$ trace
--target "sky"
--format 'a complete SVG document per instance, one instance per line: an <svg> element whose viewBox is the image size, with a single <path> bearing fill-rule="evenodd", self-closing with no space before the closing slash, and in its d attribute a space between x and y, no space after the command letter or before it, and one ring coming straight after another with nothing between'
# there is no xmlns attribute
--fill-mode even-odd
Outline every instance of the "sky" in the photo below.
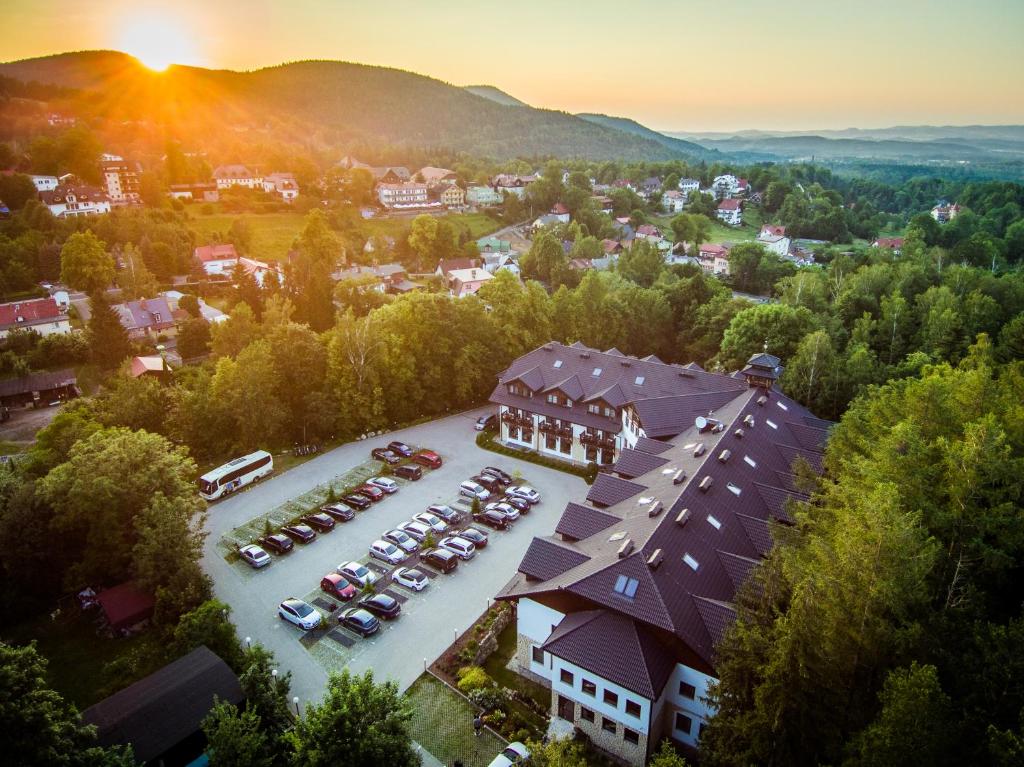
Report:
<svg viewBox="0 0 1024 767"><path fill-rule="evenodd" d="M115 49L131 53L160 68L170 62L244 71L301 59L334 59L406 69L459 85L489 83L536 107L626 116L665 131L799 130L884 127L913 124L1024 124L1024 0L668 0L448 0L369 2L362 0L108 0L0 1L0 62L74 50Z"/></svg>

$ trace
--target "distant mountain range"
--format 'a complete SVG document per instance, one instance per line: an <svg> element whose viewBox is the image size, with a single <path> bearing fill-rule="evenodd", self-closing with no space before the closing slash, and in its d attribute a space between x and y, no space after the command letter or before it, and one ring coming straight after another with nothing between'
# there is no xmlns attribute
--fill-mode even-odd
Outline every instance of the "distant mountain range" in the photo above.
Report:
<svg viewBox="0 0 1024 767"><path fill-rule="evenodd" d="M528 104L493 86L487 85L470 85L463 87L466 91L506 106L529 106Z"/></svg>

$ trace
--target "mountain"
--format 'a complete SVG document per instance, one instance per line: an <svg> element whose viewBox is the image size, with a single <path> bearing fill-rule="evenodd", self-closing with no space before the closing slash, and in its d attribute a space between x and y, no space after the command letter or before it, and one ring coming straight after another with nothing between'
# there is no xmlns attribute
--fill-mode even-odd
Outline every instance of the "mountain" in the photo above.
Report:
<svg viewBox="0 0 1024 767"><path fill-rule="evenodd" d="M329 144L441 149L500 159L548 156L597 160L651 161L694 158L686 141L673 145L633 131L625 131L558 111L506 105L433 78L395 69L332 61L303 61L246 72L174 66L162 73L152 72L124 53L98 51L72 53L0 64L0 76L76 88L81 92L73 106L78 115L115 121L138 121L205 135L212 123L231 131L260 130L306 142L314 135Z"/></svg>
<svg viewBox="0 0 1024 767"><path fill-rule="evenodd" d="M591 113L581 113L576 116L591 123L648 139L679 153L703 159L723 159L716 150L711 150L699 144L655 131L631 119Z"/></svg>
<svg viewBox="0 0 1024 767"><path fill-rule="evenodd" d="M529 105L494 86L486 85L469 85L462 88L466 91L506 106L527 106Z"/></svg>

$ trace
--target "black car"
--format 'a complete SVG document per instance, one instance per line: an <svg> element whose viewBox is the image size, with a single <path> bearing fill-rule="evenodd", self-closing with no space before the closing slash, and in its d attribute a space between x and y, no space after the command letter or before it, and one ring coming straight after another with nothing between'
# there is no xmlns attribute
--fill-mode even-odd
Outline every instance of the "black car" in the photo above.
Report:
<svg viewBox="0 0 1024 767"><path fill-rule="evenodd" d="M531 504L524 499L513 496L506 496L500 499L500 503L505 503L513 507L522 514L525 514L529 512L531 508Z"/></svg>
<svg viewBox="0 0 1024 767"><path fill-rule="evenodd" d="M507 517L499 511L491 510L484 510L474 515L474 521L497 530L506 530L510 527L510 523Z"/></svg>
<svg viewBox="0 0 1024 767"><path fill-rule="evenodd" d="M422 469L418 466L410 464L394 467L393 472L394 476L413 481L419 480L422 476Z"/></svg>
<svg viewBox="0 0 1024 767"><path fill-rule="evenodd" d="M405 443L400 441L392 441L387 445L387 449L396 454L403 457L410 457L414 452L413 448Z"/></svg>
<svg viewBox="0 0 1024 767"><path fill-rule="evenodd" d="M432 549L421 554L421 562L428 564L446 574L452 572L457 568L459 559L453 552L443 549Z"/></svg>
<svg viewBox="0 0 1024 767"><path fill-rule="evenodd" d="M394 465L400 463L400 457L390 450L386 448L374 448L371 452L371 457L384 462L390 465Z"/></svg>
<svg viewBox="0 0 1024 767"><path fill-rule="evenodd" d="M373 595L359 601L359 606L379 617L388 620L396 618L401 612L401 607L399 602L391 596L381 593Z"/></svg>
<svg viewBox="0 0 1024 767"><path fill-rule="evenodd" d="M312 528L305 524L294 524L282 528L281 531L298 543L307 544L316 539L317 535Z"/></svg>
<svg viewBox="0 0 1024 767"><path fill-rule="evenodd" d="M325 513L313 513L301 517L302 521L306 524L320 532L328 532L334 529L335 525L335 520Z"/></svg>
<svg viewBox="0 0 1024 767"><path fill-rule="evenodd" d="M483 487L491 493L496 493L502 491L502 483L495 477L488 474L481 474L471 478L471 481L475 482Z"/></svg>
<svg viewBox="0 0 1024 767"><path fill-rule="evenodd" d="M488 538L487 534L472 527L469 527L457 532L458 537L471 541L478 550L486 547L488 542Z"/></svg>
<svg viewBox="0 0 1024 767"><path fill-rule="evenodd" d="M334 503L321 507L321 512L339 521L346 522L355 518L355 512L347 505L340 503Z"/></svg>
<svg viewBox="0 0 1024 767"><path fill-rule="evenodd" d="M505 486L511 485L513 480L512 476L497 467L487 466L481 472L482 475L489 475L494 477Z"/></svg>
<svg viewBox="0 0 1024 767"><path fill-rule="evenodd" d="M260 538L258 542L262 546L273 551L278 554L283 554L292 550L294 546L293 541L286 535L279 533L275 533Z"/></svg>
<svg viewBox="0 0 1024 767"><path fill-rule="evenodd" d="M366 496L355 494L351 494L343 497L343 501L350 506L362 510L368 509L372 502Z"/></svg>
<svg viewBox="0 0 1024 767"><path fill-rule="evenodd" d="M378 632L380 628L380 621L374 616L365 610L358 608L349 608L341 611L338 615L338 623L342 626L351 630L366 638Z"/></svg>

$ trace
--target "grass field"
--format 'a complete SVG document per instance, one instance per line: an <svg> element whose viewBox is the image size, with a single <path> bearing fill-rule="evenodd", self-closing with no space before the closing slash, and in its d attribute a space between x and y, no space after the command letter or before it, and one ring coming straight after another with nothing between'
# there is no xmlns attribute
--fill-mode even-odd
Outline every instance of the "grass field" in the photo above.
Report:
<svg viewBox="0 0 1024 767"><path fill-rule="evenodd" d="M406 694L415 712L409 728L413 739L447 766L458 760L466 767L486 767L505 746L504 742L485 728L478 737L474 734L473 721L476 711L470 703L430 674L423 674L409 689Z"/></svg>
<svg viewBox="0 0 1024 767"><path fill-rule="evenodd" d="M739 227L729 227L716 222L712 222L709 229L708 238L705 242L714 243L732 242L734 243L755 240L761 228L762 220L760 210L751 206L743 212L743 225ZM658 226L667 237L672 238L670 223L674 216L651 217L651 222Z"/></svg>

